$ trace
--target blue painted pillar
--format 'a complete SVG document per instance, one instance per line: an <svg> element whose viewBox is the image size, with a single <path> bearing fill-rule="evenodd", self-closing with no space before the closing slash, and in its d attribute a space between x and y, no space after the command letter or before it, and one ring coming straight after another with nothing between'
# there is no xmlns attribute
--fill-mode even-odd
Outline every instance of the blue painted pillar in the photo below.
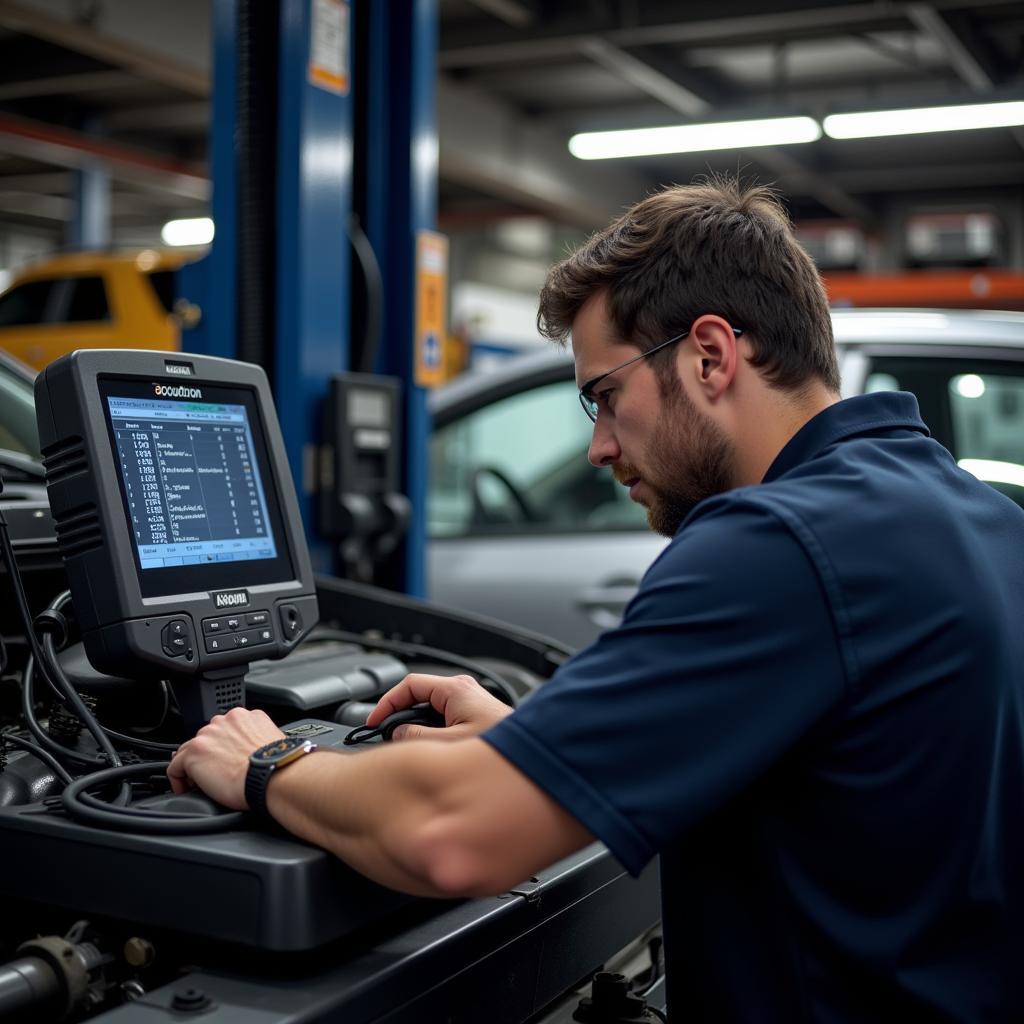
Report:
<svg viewBox="0 0 1024 1024"><path fill-rule="evenodd" d="M276 402L315 569L327 572L333 568L333 546L316 537L316 443L321 436L321 409L332 376L349 368L349 251L345 227L350 208L352 158L351 39L351 4L334 0L281 0L276 247L276 335L273 374Z"/></svg>
<svg viewBox="0 0 1024 1024"><path fill-rule="evenodd" d="M404 489L412 504L412 518L404 546L404 590L418 597L425 593L425 558L429 420L425 390L416 384L414 347L416 279L415 273L417 232L436 227L438 145L436 119L436 61L438 45L438 0L392 0L368 3L367 95L360 100L367 105L365 160L365 228L381 264L385 290L381 344L376 370L400 377L405 382Z"/></svg>
<svg viewBox="0 0 1024 1024"><path fill-rule="evenodd" d="M104 168L98 165L74 171L73 199L74 205L72 221L69 226L69 244L76 248L103 248L109 246L111 241L111 188L109 172Z"/></svg>
<svg viewBox="0 0 1024 1024"><path fill-rule="evenodd" d="M214 0L212 5L213 73L209 155L212 185L211 214L215 227L215 236L209 253L201 260L188 264L178 272L177 291L199 305L202 312L201 320L193 330L182 331L182 348L187 351L235 359L237 348L237 320L236 311L238 246L237 241L238 174L235 141L237 116L238 0Z"/></svg>

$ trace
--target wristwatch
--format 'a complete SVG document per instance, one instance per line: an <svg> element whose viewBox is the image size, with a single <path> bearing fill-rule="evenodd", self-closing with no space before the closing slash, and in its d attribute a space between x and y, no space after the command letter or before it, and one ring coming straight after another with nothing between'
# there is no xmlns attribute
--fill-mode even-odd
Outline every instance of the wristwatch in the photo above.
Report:
<svg viewBox="0 0 1024 1024"><path fill-rule="evenodd" d="M317 744L301 737L290 737L286 736L261 747L250 755L244 790L245 795L250 811L262 819L272 821L266 803L266 790L272 774L317 749Z"/></svg>

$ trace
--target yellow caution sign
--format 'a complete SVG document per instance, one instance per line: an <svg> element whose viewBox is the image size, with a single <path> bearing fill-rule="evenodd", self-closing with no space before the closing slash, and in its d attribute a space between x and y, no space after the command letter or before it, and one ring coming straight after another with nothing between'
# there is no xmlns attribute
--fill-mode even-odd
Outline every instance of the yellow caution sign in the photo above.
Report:
<svg viewBox="0 0 1024 1024"><path fill-rule="evenodd" d="M424 230L417 233L416 266L415 365L414 377L417 386L431 388L436 387L444 382L446 375L444 352L446 332L446 303L448 260L448 238L436 232Z"/></svg>

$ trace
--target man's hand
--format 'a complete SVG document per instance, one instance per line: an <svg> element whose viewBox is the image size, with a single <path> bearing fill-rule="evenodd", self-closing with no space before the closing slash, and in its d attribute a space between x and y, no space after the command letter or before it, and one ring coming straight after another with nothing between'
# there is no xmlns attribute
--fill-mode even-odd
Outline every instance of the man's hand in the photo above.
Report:
<svg viewBox="0 0 1024 1024"><path fill-rule="evenodd" d="M285 735L263 711L233 708L224 715L216 716L197 732L196 736L179 747L166 771L175 794L185 793L192 784L224 806L236 810L248 810L244 794L244 785L249 763L249 756L257 749Z"/></svg>
<svg viewBox="0 0 1024 1024"><path fill-rule="evenodd" d="M513 709L490 695L469 675L459 675L448 677L413 673L409 675L399 684L383 696L367 720L367 725L376 726L388 715L418 703L429 702L435 710L444 714L446 725L444 729L415 725L403 725L394 730L392 740L427 738L445 740L456 740L477 736L508 715Z"/></svg>

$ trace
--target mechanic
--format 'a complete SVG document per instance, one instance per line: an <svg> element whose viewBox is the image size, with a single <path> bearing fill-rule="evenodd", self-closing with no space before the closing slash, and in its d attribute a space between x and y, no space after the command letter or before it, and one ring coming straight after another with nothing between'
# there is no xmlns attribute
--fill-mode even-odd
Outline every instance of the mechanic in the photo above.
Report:
<svg viewBox="0 0 1024 1024"><path fill-rule="evenodd" d="M594 422L589 460L610 470L671 542L647 572L619 627L603 634L513 714L466 677L410 676L382 699L369 721L424 700L446 715L446 729L404 728L404 740L355 757L317 752L270 776L266 809L277 822L384 884L414 893L452 897L499 893L598 837L635 874L660 853L670 1013L686 1022L1024 1021L1024 511L967 473L928 434L912 394L874 393L840 401L836 355L822 282L770 190L715 179L650 195L549 272L538 321L548 337L571 340L582 404ZM176 791L195 784L228 807L242 808L250 753L282 734L263 713L234 709L182 745L168 771Z"/></svg>

